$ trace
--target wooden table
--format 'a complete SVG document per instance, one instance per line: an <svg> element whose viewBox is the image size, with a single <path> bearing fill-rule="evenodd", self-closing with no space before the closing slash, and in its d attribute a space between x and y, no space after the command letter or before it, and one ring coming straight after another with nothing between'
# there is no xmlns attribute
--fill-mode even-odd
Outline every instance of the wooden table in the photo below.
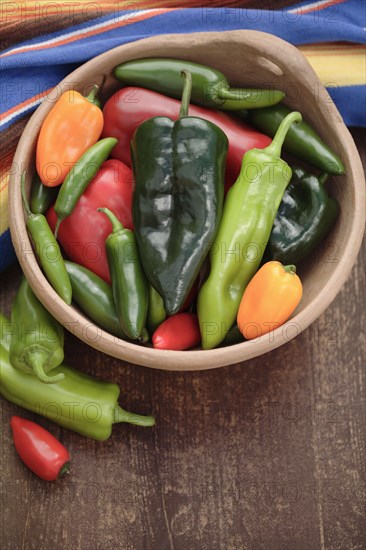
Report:
<svg viewBox="0 0 366 550"><path fill-rule="evenodd" d="M84 371L116 382L123 388L121 402L126 408L143 413L154 412L157 422L155 429L144 429L126 425L115 426L112 437L105 443L88 440L25 411L1 399L2 426L1 437L1 528L0 545L3 550L118 550L319 550L353 550L365 548L366 530L364 521L365 505L365 296L366 242L348 281L334 302L312 326L281 348L251 361L211 371L182 374L151 370L122 362L97 352L67 334L66 355L70 364ZM47 483L36 478L19 460L12 444L9 422L13 413L35 420L48 429L66 445L72 456L71 474L59 482ZM1 276L2 286L1 310L8 314L20 279L20 268L14 267ZM366 144L362 142L360 129L352 132L365 161Z"/></svg>

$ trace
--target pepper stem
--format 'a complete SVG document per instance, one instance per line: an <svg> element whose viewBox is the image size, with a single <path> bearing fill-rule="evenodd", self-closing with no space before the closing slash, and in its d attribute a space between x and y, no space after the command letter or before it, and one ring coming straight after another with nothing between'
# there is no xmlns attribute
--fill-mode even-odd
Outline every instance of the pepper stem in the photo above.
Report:
<svg viewBox="0 0 366 550"><path fill-rule="evenodd" d="M284 266L285 273L286 272L290 274L296 274L296 266L291 264L291 265Z"/></svg>
<svg viewBox="0 0 366 550"><path fill-rule="evenodd" d="M327 180L329 176L329 174L328 173L325 173L321 174L318 178L319 182L323 185Z"/></svg>
<svg viewBox="0 0 366 550"><path fill-rule="evenodd" d="M284 98L285 94L279 90L269 90L255 89L247 88L249 89L231 88L227 86L221 85L217 93L219 99L238 101L238 109L240 109L240 102L243 102L247 108L256 108L256 100L259 101L260 106L264 106L261 104L264 102L269 105L276 104ZM247 106L249 101L249 107Z"/></svg>
<svg viewBox="0 0 366 550"><path fill-rule="evenodd" d="M301 113L295 111L290 113L284 118L279 127L273 139L272 143L263 150L268 154L277 157L281 157L281 149L287 133L291 125L295 122L301 122L302 118Z"/></svg>
<svg viewBox="0 0 366 550"><path fill-rule="evenodd" d="M99 88L97 84L95 84L92 88L91 92L84 98L91 103L99 105L100 104L99 99L96 98Z"/></svg>
<svg viewBox="0 0 366 550"><path fill-rule="evenodd" d="M26 359L26 363L33 369L34 373L38 378L42 382L47 384L59 382L65 378L64 374L60 373L54 376L50 377L45 373L43 365L47 359L48 355L45 351L40 350L38 351L32 351L28 353Z"/></svg>
<svg viewBox="0 0 366 550"><path fill-rule="evenodd" d="M150 427L154 425L155 421L154 417L150 416L144 416L129 412L125 410L121 407L117 405L114 410L114 419L113 423L121 423L125 422L144 427Z"/></svg>
<svg viewBox="0 0 366 550"><path fill-rule="evenodd" d="M54 235L55 239L57 239L59 228L62 221L62 218L57 217L56 225L55 226Z"/></svg>
<svg viewBox="0 0 366 550"><path fill-rule="evenodd" d="M185 79L184 86L182 96L181 105L179 114L179 118L188 116L188 112L191 95L192 89L192 76L190 72L186 70L181 70L181 76Z"/></svg>
<svg viewBox="0 0 366 550"><path fill-rule="evenodd" d="M25 172L23 172L21 176L21 194L24 208L28 217L32 216L33 215L30 209L28 201L26 197L25 190Z"/></svg>
<svg viewBox="0 0 366 550"><path fill-rule="evenodd" d="M69 462L66 462L61 468L58 476L59 478L65 474L69 474L70 472Z"/></svg>
<svg viewBox="0 0 366 550"><path fill-rule="evenodd" d="M108 218L112 225L112 229L113 233L117 233L117 232L125 229L123 225L113 212L109 209L104 207L96 209L100 212L103 212Z"/></svg>

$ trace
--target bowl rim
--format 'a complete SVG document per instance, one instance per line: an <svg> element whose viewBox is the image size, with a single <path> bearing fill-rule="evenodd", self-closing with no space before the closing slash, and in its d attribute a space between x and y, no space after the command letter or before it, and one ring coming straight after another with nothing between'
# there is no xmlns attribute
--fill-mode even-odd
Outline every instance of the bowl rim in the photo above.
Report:
<svg viewBox="0 0 366 550"><path fill-rule="evenodd" d="M263 41L280 46L281 52L285 50L292 55L299 71L303 65L314 81L319 83L327 99L322 108L329 110L329 116L337 117L341 122L339 132L342 136L342 144L348 155L352 157L353 188L355 196L355 210L350 233L347 253L343 255L332 274L326 282L320 296L315 296L303 310L296 314L285 324L261 338L211 350L193 350L181 351L159 350L121 340L101 329L88 318L72 306L67 306L53 289L43 274L33 253L23 253L32 249L25 224L24 216L18 216L20 207L22 210L20 191L20 173L15 168L24 166L22 159L27 158L28 141L40 127L45 116L53 105L52 91L46 96L28 122L19 141L13 161L9 184L9 207L11 235L19 262L24 273L37 297L56 319L76 336L89 345L111 356L133 363L162 370L183 371L204 370L242 362L273 350L289 341L305 329L325 311L340 290L349 275L357 257L361 245L366 219L364 174L360 158L352 137L342 120L336 107L315 73L303 55L298 49L282 39L260 31L237 30L219 33L203 32L184 35L187 47L212 40L234 41L252 45L257 48ZM102 62L110 56L129 49L139 51L145 46L182 41L182 34L169 34L147 38L113 48L91 59L66 76L56 87L63 90L69 89L68 83L78 79L78 71ZM288 330L293 324L300 330L288 335ZM88 336L88 329L92 330L93 336Z"/></svg>

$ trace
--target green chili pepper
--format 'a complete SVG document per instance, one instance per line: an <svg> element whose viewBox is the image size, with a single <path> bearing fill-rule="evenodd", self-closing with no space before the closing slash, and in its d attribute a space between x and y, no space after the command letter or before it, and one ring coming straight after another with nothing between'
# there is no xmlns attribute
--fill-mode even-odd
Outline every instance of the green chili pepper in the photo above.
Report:
<svg viewBox="0 0 366 550"><path fill-rule="evenodd" d="M57 196L58 191L58 187L50 187L43 184L39 177L38 173L36 172L34 179L32 183L30 202L30 209L33 214L43 214L47 211L49 207L55 200Z"/></svg>
<svg viewBox="0 0 366 550"><path fill-rule="evenodd" d="M266 258L280 261L283 265L292 264L297 264L309 255L324 238L334 224L339 212L339 206L336 200L330 197L324 187L328 175L324 174L319 177L306 173L302 168L295 167L293 171L292 178L285 192L278 210L265 254Z"/></svg>
<svg viewBox="0 0 366 550"><path fill-rule="evenodd" d="M75 302L90 319L103 329L116 336L123 339L129 339L120 326L114 303L112 287L97 275L88 269L78 264L66 260L65 265L71 281L73 292L73 298ZM142 330L139 340L142 343L146 343L149 338L146 330Z"/></svg>
<svg viewBox="0 0 366 550"><path fill-rule="evenodd" d="M324 172L337 175L345 173L345 169L341 160L325 143L313 128L308 123L303 120L298 124L292 126L288 132L283 145L283 149L298 158L305 161ZM289 108L281 104L271 107L250 111L241 114L244 119L258 129L272 137L274 136L284 118L291 112Z"/></svg>
<svg viewBox="0 0 366 550"><path fill-rule="evenodd" d="M43 383L54 383L62 380L63 375L49 377L47 373L61 364L64 358L63 346L64 342L64 335L63 328L49 313L37 299L27 281L23 278L12 307L11 320L13 327L10 349L10 359L13 366L29 374L35 374Z"/></svg>
<svg viewBox="0 0 366 550"><path fill-rule="evenodd" d="M25 172L21 177L21 191L23 200L23 204L26 214L26 226L35 246L35 251L38 258L49 282L54 289L65 302L70 306L72 299L72 293L71 284L64 263L60 248L52 232L44 215L40 214L33 214L30 210L25 193Z"/></svg>
<svg viewBox="0 0 366 550"><path fill-rule="evenodd" d="M112 225L112 232L107 238L105 243L112 284L114 302L120 325L130 339L138 339L145 325L148 305L148 287L141 263L138 253L137 246L134 234L131 230L124 228L122 224L113 213L107 208L98 208L98 211L103 212L108 218Z"/></svg>
<svg viewBox="0 0 366 550"><path fill-rule="evenodd" d="M133 198L133 221L141 260L147 278L163 299L165 309L168 315L176 314L183 304L195 280L217 230L221 216L223 199L225 164L228 141L224 132L212 123L200 118L187 116L191 85L190 75L187 71L179 119L175 122L168 117L156 117L143 122L134 133L131 144L132 161L136 185Z"/></svg>
<svg viewBox="0 0 366 550"><path fill-rule="evenodd" d="M301 120L301 113L293 112L283 120L271 144L263 150L253 149L244 154L240 176L228 192L218 233L210 252L211 270L208 278L200 290L198 297L198 314L202 338L203 349L210 349L220 344L235 320L243 293L247 285L259 267L282 196L291 178L291 169L280 157L282 144L288 130L292 123Z"/></svg>
<svg viewBox="0 0 366 550"><path fill-rule="evenodd" d="M64 377L61 381L54 384L45 386L38 378L26 374L16 369L11 365L9 357L8 344L6 340L0 340L0 392L2 396L12 403L39 414L63 427L90 438L103 441L110 437L113 424L124 422L147 427L155 425L155 419L151 416L143 416L125 411L117 403L120 391L116 384L95 379L85 374L63 365L56 368L55 373ZM1 324L7 323L6 319L1 315ZM2 327L1 334L5 332Z"/></svg>
<svg viewBox="0 0 366 550"><path fill-rule="evenodd" d="M276 104L283 99L284 93L278 90L258 89L240 89L230 88L226 78L220 71L192 62L183 60L160 58L151 58L129 61L118 66L114 70L114 76L125 84L144 87L175 98L180 98L183 90L183 83L180 77L181 71L189 71L192 76L192 102L210 107L220 108L224 110L253 109Z"/></svg>
<svg viewBox="0 0 366 550"><path fill-rule="evenodd" d="M156 329L166 318L166 314L163 301L161 297L155 289L149 284L149 298L147 318L147 328L150 335L152 335Z"/></svg>
<svg viewBox="0 0 366 550"><path fill-rule="evenodd" d="M58 195L54 208L58 217L55 229L55 237L57 237L59 226L62 220L71 214L74 209L76 204L88 185L97 173L101 165L109 156L117 142L117 138L104 138L89 148L72 167L61 186Z"/></svg>

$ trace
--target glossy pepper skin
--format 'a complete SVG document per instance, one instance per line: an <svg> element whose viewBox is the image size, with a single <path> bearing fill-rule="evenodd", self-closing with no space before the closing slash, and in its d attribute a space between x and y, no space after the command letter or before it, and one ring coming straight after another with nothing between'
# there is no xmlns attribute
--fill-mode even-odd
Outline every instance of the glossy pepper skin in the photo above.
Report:
<svg viewBox="0 0 366 550"><path fill-rule="evenodd" d="M168 317L155 331L152 337L152 341L154 349L182 351L197 346L201 340L200 328L196 314L184 312Z"/></svg>
<svg viewBox="0 0 366 550"><path fill-rule="evenodd" d="M263 150L254 149L244 155L241 174L227 195L219 231L210 252L211 267L210 274L200 290L198 297L197 308L202 338L202 347L207 350L218 346L234 323L243 293L247 285L259 267L282 196L291 178L291 168L280 158L282 142L291 123L301 120L300 112L292 112L282 123L271 145Z"/></svg>
<svg viewBox="0 0 366 550"><path fill-rule="evenodd" d="M40 179L38 173L36 173L33 179L32 183L30 201L30 209L33 214L44 214L55 200L57 196L58 191L58 187L49 187L44 185Z"/></svg>
<svg viewBox="0 0 366 550"><path fill-rule="evenodd" d="M240 330L244 337L248 340L260 337L274 330L286 322L300 302L302 295L302 284L300 279L296 273L296 267L293 265L283 266L280 262L274 261L265 263L254 276L246 288L240 303L237 318L237 323Z"/></svg>
<svg viewBox="0 0 366 550"><path fill-rule="evenodd" d="M67 175L59 191L54 207L57 216L57 220L55 230L55 237L57 237L59 226L62 220L69 216L73 211L77 203L87 187L96 175L103 162L107 160L111 151L118 141L114 138L104 138L89 148L76 162Z"/></svg>
<svg viewBox="0 0 366 550"><path fill-rule="evenodd" d="M335 223L339 213L339 206L336 200L328 195L324 185L328 175L324 174L318 177L307 173L301 168L295 167L292 171L292 178L285 192L278 210L265 254L266 258L277 260L284 264L297 264L309 255L326 236Z"/></svg>
<svg viewBox="0 0 366 550"><path fill-rule="evenodd" d="M305 161L324 172L337 175L345 173L345 169L341 160L335 152L330 149L318 134L305 120L290 128L283 144L283 149L298 158ZM291 112L289 108L281 104L256 110L249 111L243 114L245 120L255 127L272 137L274 136L281 123L287 115Z"/></svg>
<svg viewBox="0 0 366 550"><path fill-rule="evenodd" d="M113 424L125 422L142 426L153 426L156 420L151 416L143 416L126 411L119 406L117 402L120 390L116 384L99 380L64 365L59 366L55 370L56 374L64 374L64 379L57 383L46 386L35 377L31 377L24 373L12 367L9 358L7 341L0 341L0 394L9 401L21 407L41 415L61 426L87 437L97 440L104 441L110 437L112 430ZM5 322L4 317L0 315L0 322Z"/></svg>
<svg viewBox="0 0 366 550"><path fill-rule="evenodd" d="M240 89L230 88L227 79L221 72L209 67L185 60L164 58L148 58L129 61L117 66L114 70L115 77L126 85L144 87L174 98L180 98L183 90L183 84L180 75L182 70L189 71L192 76L192 92L191 97L192 103L225 110L252 109L276 104L283 99L284 93L278 90L258 89Z"/></svg>
<svg viewBox="0 0 366 550"><path fill-rule="evenodd" d="M111 282L105 246L105 241L110 231L110 223L104 214L96 210L103 204L114 212L126 228L132 229L132 205L133 177L131 169L121 162L113 159L103 163L100 169L77 203L72 214L63 220L58 233L58 239L70 260L88 268L109 283ZM50 227L54 230L57 216L52 206L47 213L47 217Z"/></svg>
<svg viewBox="0 0 366 550"><path fill-rule="evenodd" d="M10 359L14 367L27 373L35 375L43 382L48 384L60 381L63 375L49 376L50 371L61 364L64 358L64 333L62 325L55 320L38 300L25 278L23 278L14 301L11 314L12 330L10 349Z"/></svg>
<svg viewBox="0 0 366 550"><path fill-rule="evenodd" d="M60 248L53 234L45 216L42 214L33 214L30 210L25 193L25 172L21 177L21 188L23 204L26 216L26 226L34 244L36 255L50 284L62 299L70 306L72 299L72 293L71 284L64 263Z"/></svg>
<svg viewBox="0 0 366 550"><path fill-rule="evenodd" d="M148 301L147 324L147 329L149 334L153 334L157 328L166 318L166 314L163 301L159 294L152 285L149 285L149 297Z"/></svg>
<svg viewBox="0 0 366 550"><path fill-rule="evenodd" d="M152 91L141 88L135 88L127 87L115 93L104 106L104 126L102 135L115 137L119 140L112 152L111 156L120 160L131 167L130 143L133 135L138 126L145 121L153 117L167 117L173 120L178 120L181 103L177 100ZM193 117L199 117L216 125L226 134L229 142L226 165L226 174L225 181L227 186L233 183L239 175L243 154L253 148L264 148L270 144L271 138L259 132L242 122L222 112L190 104L189 115Z"/></svg>
<svg viewBox="0 0 366 550"><path fill-rule="evenodd" d="M66 448L49 432L36 423L17 416L13 416L10 423L13 435L14 444L18 454L27 467L40 478L49 481L56 480L64 474L69 471L68 466L70 459L70 455Z"/></svg>
<svg viewBox="0 0 366 550"><path fill-rule="evenodd" d="M139 338L145 326L148 306L148 285L139 256L135 236L131 230L125 229L121 223L113 213L108 208L99 208L98 210L104 213L112 224L112 233L106 238L106 248L109 267L111 275L114 302L120 325L128 337L134 340Z"/></svg>
<svg viewBox="0 0 366 550"><path fill-rule="evenodd" d="M119 323L114 303L112 288L110 285L94 273L86 268L70 261L66 261L65 263L71 282L73 290L73 298L75 302L87 316L99 326L108 332L126 340L127 336L123 331Z"/></svg>
<svg viewBox="0 0 366 550"><path fill-rule="evenodd" d="M180 310L196 278L218 228L221 216L224 190L224 176L227 147L227 138L221 130L210 122L199 118L187 116L191 81L189 73L185 73L186 81L182 102L181 116L176 122L166 117L156 117L142 123L133 136L131 148L136 186L133 198L133 218L137 243L144 270L150 283L162 297L167 315L173 315Z"/></svg>
<svg viewBox="0 0 366 550"><path fill-rule="evenodd" d="M36 165L37 171L43 183L48 186L56 186L62 183L73 165L99 138L103 127L103 114L99 107L93 103L95 96L95 88L88 97L83 97L79 92L72 90L63 93L48 114L42 125L37 143L36 156Z"/></svg>

